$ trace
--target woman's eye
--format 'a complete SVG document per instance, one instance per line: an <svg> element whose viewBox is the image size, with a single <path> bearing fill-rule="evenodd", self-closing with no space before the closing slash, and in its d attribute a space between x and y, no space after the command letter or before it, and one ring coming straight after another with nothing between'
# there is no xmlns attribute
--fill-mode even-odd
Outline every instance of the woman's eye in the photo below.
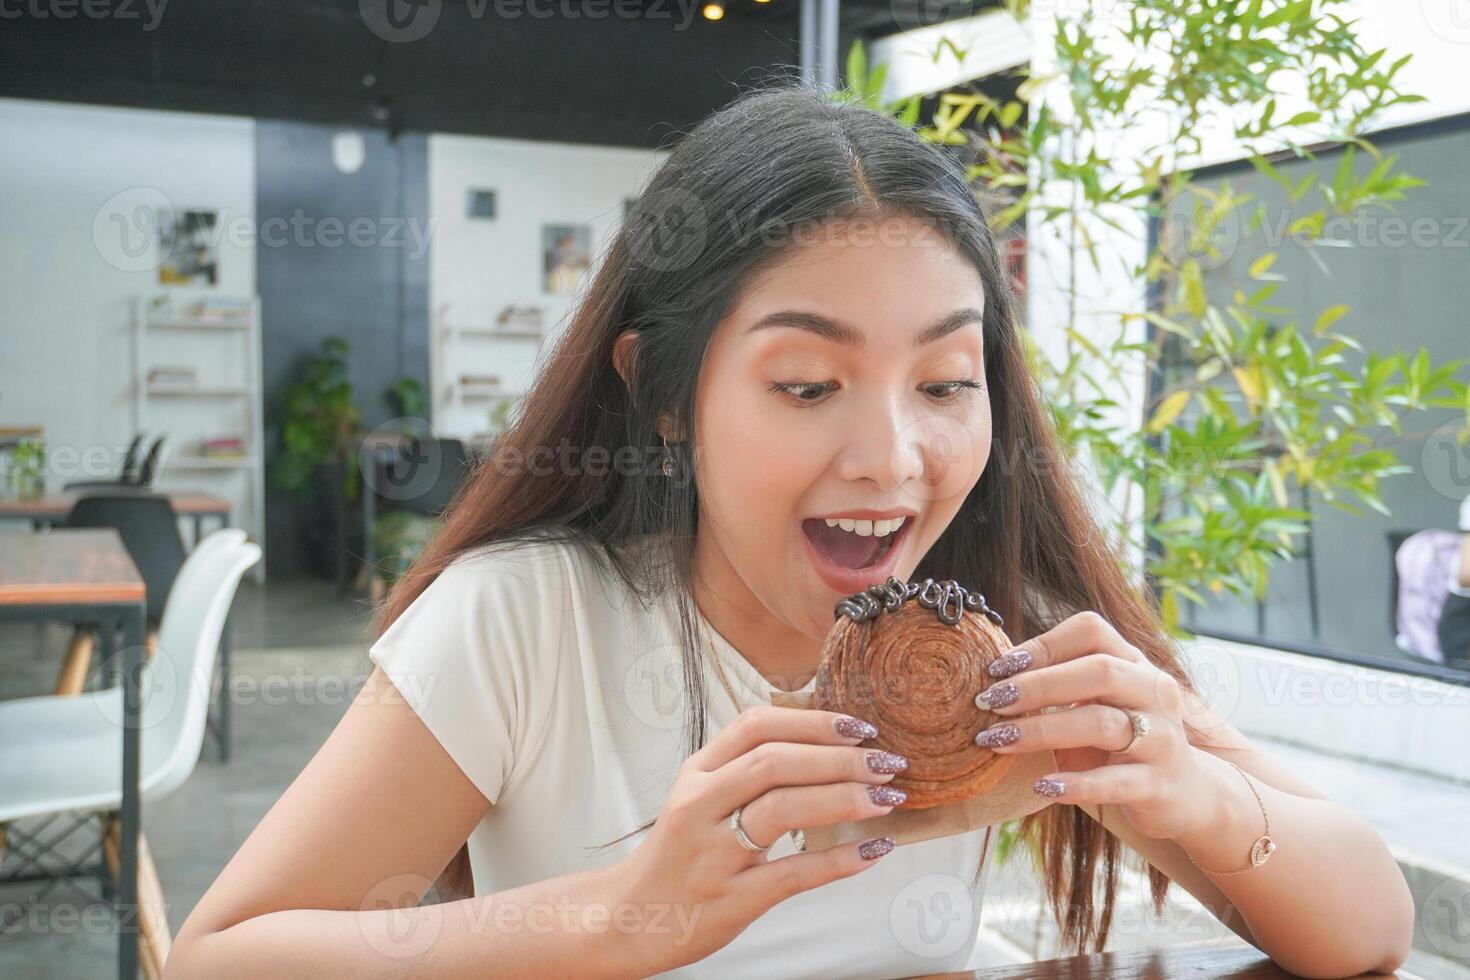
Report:
<svg viewBox="0 0 1470 980"><path fill-rule="evenodd" d="M959 379L953 381L938 383L925 386L933 396L948 401L965 390L978 390L984 386L974 379Z"/></svg>
<svg viewBox="0 0 1470 980"><path fill-rule="evenodd" d="M772 382L768 389L774 393L780 392L792 395L800 402L814 404L820 401L827 392L837 387L834 382ZM978 390L984 386L974 379L958 379L953 381L934 383L920 387L932 397L946 401L955 399L957 395L966 390Z"/></svg>
<svg viewBox="0 0 1470 980"><path fill-rule="evenodd" d="M820 400L821 395L827 390L836 386L832 383L814 382L773 382L770 386L771 392L784 392L795 396L799 402L815 402Z"/></svg>

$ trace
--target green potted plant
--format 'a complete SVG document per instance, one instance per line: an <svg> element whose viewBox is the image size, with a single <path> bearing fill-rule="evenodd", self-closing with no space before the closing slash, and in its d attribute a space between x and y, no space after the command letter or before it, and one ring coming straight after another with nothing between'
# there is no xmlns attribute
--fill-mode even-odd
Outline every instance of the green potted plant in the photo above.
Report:
<svg viewBox="0 0 1470 980"><path fill-rule="evenodd" d="M8 494L16 499L30 499L41 496L44 492L45 446L43 439L28 436L20 439L10 454L10 459L6 474Z"/></svg>
<svg viewBox="0 0 1470 980"><path fill-rule="evenodd" d="M314 572L323 576L331 574L331 556L361 547L361 529L352 502L359 500L360 472L355 460L361 434L360 412L356 405L354 388L348 377L347 362L350 346L340 337L324 339L317 354L303 361L292 384L285 390L276 406L280 414L281 444L271 468L272 486L289 493L309 510L303 537L309 546L305 549Z"/></svg>
<svg viewBox="0 0 1470 980"><path fill-rule="evenodd" d="M310 499L319 469L325 466L334 467L342 479L342 491L347 500L357 500L358 477L357 468L344 465L353 456L360 431L360 412L356 406L353 386L347 376L347 358L350 348L345 340L334 337L323 340L319 353L304 362L295 381L285 391L280 401L282 444L272 466L272 484L303 499Z"/></svg>
<svg viewBox="0 0 1470 980"><path fill-rule="evenodd" d="M398 418L426 419L428 410L427 395L423 384L416 378L406 376L399 379L386 391L385 396Z"/></svg>

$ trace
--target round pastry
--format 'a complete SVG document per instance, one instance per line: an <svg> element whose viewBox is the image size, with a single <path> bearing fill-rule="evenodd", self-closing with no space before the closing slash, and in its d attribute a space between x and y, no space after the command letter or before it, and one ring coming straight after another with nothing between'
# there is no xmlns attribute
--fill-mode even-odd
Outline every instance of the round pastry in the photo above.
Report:
<svg viewBox="0 0 1470 980"><path fill-rule="evenodd" d="M878 736L859 744L905 755L910 765L888 783L909 794L901 809L924 809L977 795L999 783L1016 757L976 745L973 736L992 721L992 713L977 707L973 697L992 682L985 670L991 662L1011 649L1000 615L989 608L981 594L966 590L953 580L904 583L892 575L886 582L841 600L835 610L836 621L826 639L815 682L815 707L868 720L878 728Z"/></svg>

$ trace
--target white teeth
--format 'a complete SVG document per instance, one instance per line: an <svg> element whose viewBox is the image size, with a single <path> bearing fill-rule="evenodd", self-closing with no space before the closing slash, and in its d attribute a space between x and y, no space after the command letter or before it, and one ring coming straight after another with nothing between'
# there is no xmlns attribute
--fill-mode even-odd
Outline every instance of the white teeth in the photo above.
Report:
<svg viewBox="0 0 1470 980"><path fill-rule="evenodd" d="M873 521L844 518L836 519L828 518L824 520L828 527L841 527L844 531L853 532L861 536L871 536L884 537L897 531L905 521L906 517Z"/></svg>

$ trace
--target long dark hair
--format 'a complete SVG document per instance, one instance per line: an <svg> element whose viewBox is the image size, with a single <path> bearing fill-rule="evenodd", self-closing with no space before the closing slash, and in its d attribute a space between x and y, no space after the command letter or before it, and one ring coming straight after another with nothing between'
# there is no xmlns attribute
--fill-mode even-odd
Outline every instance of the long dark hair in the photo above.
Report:
<svg viewBox="0 0 1470 980"><path fill-rule="evenodd" d="M380 604L374 626L379 635L456 557L480 545L550 534L593 545L590 551L640 597L674 589L683 644L683 680L690 713L686 750L692 754L706 743L706 694L689 582L698 523L698 481L665 478L655 465L525 468L521 462L568 444L586 456L647 460L663 446L657 419L693 420L696 378L712 334L753 272L791 247L796 232L836 220L907 216L937 229L972 263L983 284L985 370L994 416L991 460L951 523L918 565L913 577L953 578L983 592L1016 642L1044 631L1075 611L1095 610L1188 691L1195 691L1162 627L1150 595L1132 584L1090 512L1036 388L1013 317L1011 295L988 224L960 161L880 111L829 99L810 89L784 84L745 92L681 138L650 180L602 259L579 306L496 448L462 487L439 534ZM1104 948L1117 885L1120 842L1076 805L1061 804L1024 818L1020 834L1036 836L1047 893L1066 946ZM471 894L467 851L462 848L436 884L441 899ZM614 367L614 341L627 329L640 332L627 384ZM1155 911L1162 912L1169 879L1149 868ZM651 533L667 544L654 554L625 547ZM673 441L682 473L697 447ZM1101 914L1096 909L1098 859L1103 863Z"/></svg>

